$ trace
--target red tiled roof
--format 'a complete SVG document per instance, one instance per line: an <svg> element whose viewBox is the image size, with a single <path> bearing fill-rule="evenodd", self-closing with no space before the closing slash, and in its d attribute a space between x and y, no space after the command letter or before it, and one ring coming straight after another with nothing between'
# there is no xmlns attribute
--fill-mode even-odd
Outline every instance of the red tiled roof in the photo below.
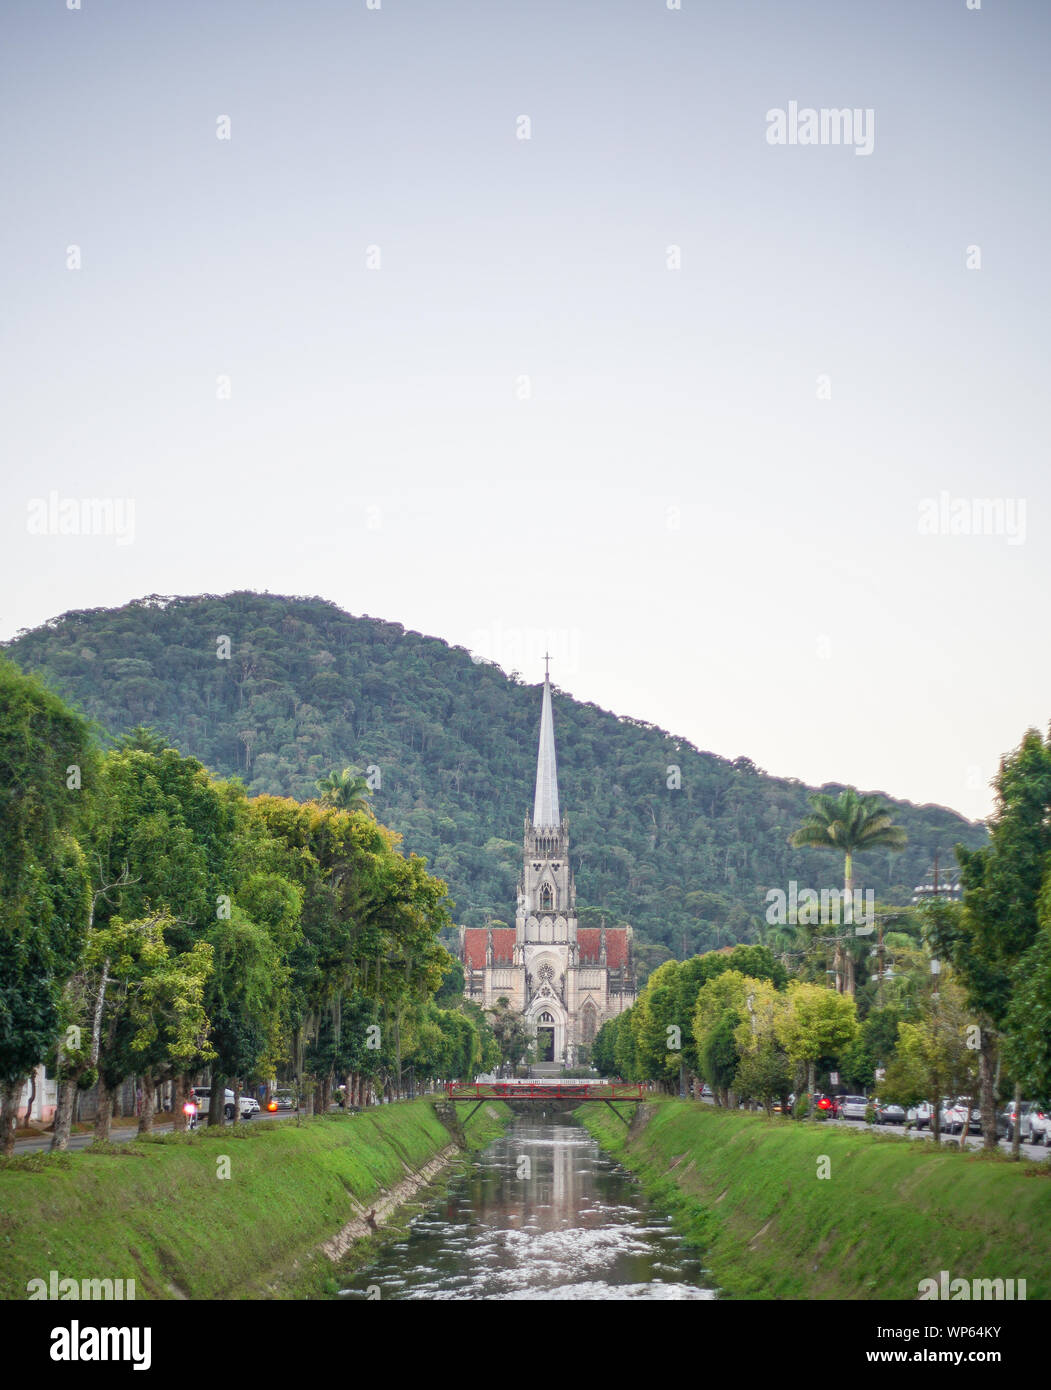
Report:
<svg viewBox="0 0 1051 1390"><path fill-rule="evenodd" d="M464 951L467 969L484 969L486 962L488 928L467 928L465 932ZM512 963L515 940L515 928L495 928L493 932L493 958L494 964L508 965Z"/></svg>
<svg viewBox="0 0 1051 1390"><path fill-rule="evenodd" d="M608 928L606 932L607 966L611 969L618 969L626 966L628 951L628 937L626 928ZM601 930L596 928L578 928L579 964L597 965L599 961L601 940Z"/></svg>
<svg viewBox="0 0 1051 1390"><path fill-rule="evenodd" d="M579 964L597 964L600 951L600 930L593 928L578 928Z"/></svg>
<svg viewBox="0 0 1051 1390"><path fill-rule="evenodd" d="M610 969L621 969L627 964L628 950L628 934L626 928L607 929L607 962Z"/></svg>
<svg viewBox="0 0 1051 1390"><path fill-rule="evenodd" d="M493 958L495 964L511 964L513 960L513 951L515 943L516 933L515 928L498 928L493 930Z"/></svg>
<svg viewBox="0 0 1051 1390"><path fill-rule="evenodd" d="M486 962L487 928L466 928L464 940L465 966L471 970L484 969ZM620 969L626 966L628 957L628 934L626 928L610 928L606 930L607 966L611 969ZM601 931L597 928L579 928L578 933L579 959L580 965L597 965L599 961ZM513 950L515 943L515 928L495 928L493 932L493 959L495 965L510 965L513 960Z"/></svg>

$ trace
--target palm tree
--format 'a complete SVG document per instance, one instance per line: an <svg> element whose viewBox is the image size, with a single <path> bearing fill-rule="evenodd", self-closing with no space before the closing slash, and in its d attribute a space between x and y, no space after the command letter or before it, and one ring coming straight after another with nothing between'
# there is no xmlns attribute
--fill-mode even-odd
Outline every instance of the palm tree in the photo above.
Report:
<svg viewBox="0 0 1051 1390"><path fill-rule="evenodd" d="M890 810L875 796L862 796L853 788L848 788L835 797L817 792L808 798L812 809L811 814L789 839L796 848L814 848L834 850L844 854L844 901L851 901L854 889L853 859L856 854L873 849L902 850L907 842L906 831L894 824ZM846 953L847 970L846 993L854 994L853 956L845 952L837 939L833 968L836 974L837 989L840 989L843 958Z"/></svg>
<svg viewBox="0 0 1051 1390"><path fill-rule="evenodd" d="M374 817L374 812L369 800L370 792L366 778L357 768L346 767L341 771L331 771L315 783L323 804L349 811L363 811Z"/></svg>

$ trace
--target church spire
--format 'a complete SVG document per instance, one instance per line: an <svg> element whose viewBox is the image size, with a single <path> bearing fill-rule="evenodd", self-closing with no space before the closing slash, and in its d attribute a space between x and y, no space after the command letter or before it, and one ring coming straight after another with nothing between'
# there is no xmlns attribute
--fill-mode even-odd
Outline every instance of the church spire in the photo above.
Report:
<svg viewBox="0 0 1051 1390"><path fill-rule="evenodd" d="M558 799L556 758L553 725L553 719L549 676L546 670L545 675L540 731L533 822L534 827L558 827L560 823Z"/></svg>

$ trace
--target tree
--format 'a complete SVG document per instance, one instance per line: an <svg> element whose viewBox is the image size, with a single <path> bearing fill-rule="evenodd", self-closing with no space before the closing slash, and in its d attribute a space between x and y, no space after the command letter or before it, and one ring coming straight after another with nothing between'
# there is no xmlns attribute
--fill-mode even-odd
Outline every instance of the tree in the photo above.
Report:
<svg viewBox="0 0 1051 1390"><path fill-rule="evenodd" d="M862 796L853 788L847 788L837 797L818 792L808 798L812 808L811 814L791 837L792 845L799 848L814 848L842 853L844 857L844 902L852 905L854 888L854 855L876 849L903 851L907 842L906 832L894 823L891 813L876 796ZM841 989L841 973L844 957L841 943L837 940L833 966L836 976L837 990ZM854 991L853 958L848 952L846 956L847 974L845 992L852 995Z"/></svg>
<svg viewBox="0 0 1051 1390"><path fill-rule="evenodd" d="M208 1044L209 1022L204 1006L205 984L214 967L212 947L199 941L187 952L173 952L167 939L175 923L169 912L157 912L144 919L127 922L117 915L89 935L81 968L84 979L98 981L105 972L109 986L103 994L96 982L92 996L102 1000L97 1058L99 1071L118 1077L134 1072L142 1077L143 1104L138 1132L147 1134L152 1128L154 1087L160 1080L183 1072L196 1061L214 1056ZM96 1129L96 1141L108 1139L108 1107L104 1127Z"/></svg>
<svg viewBox="0 0 1051 1390"><path fill-rule="evenodd" d="M990 823L990 841L987 847L973 851L957 846L964 893L963 904L930 903L926 914L933 945L952 961L980 1027L980 1076L983 1138L986 1148L996 1148L996 1058L1008 1024L1014 988L1024 982L1019 973L1024 956L1038 944L1041 898L1047 865L1051 856L1051 737L1046 743L1035 729L1028 730L1018 749L1002 762L995 782L996 804ZM1026 1049L1015 1058L1024 1063L1025 1055ZM1021 1091L1016 1077L1016 1101ZM1039 964L1039 951L1032 962Z"/></svg>
<svg viewBox="0 0 1051 1390"><path fill-rule="evenodd" d="M508 997L500 996L487 1014L498 1051L501 1067L512 1071L527 1057L533 1044L533 1038L523 1017L511 1009Z"/></svg>
<svg viewBox="0 0 1051 1390"><path fill-rule="evenodd" d="M275 942L264 925L253 922L235 905L229 917L216 920L203 938L212 947L213 963L206 1002L210 1019L209 1041L214 1057L208 1120L210 1125L223 1123L226 1078L231 1077L235 1080L234 1121L240 1121L240 1089L244 1079L252 1077L260 1069L269 1072L272 1067L260 1065L278 1055L281 1040L282 998L290 973Z"/></svg>
<svg viewBox="0 0 1051 1390"><path fill-rule="evenodd" d="M741 1058L736 1032L747 1013L747 997L754 983L738 971L725 969L706 982L698 992L693 1021L695 1048L701 1073L711 1087L718 1104L727 1105Z"/></svg>
<svg viewBox="0 0 1051 1390"><path fill-rule="evenodd" d="M1014 985L1005 1020L1003 1059L1011 1073L1031 1096L1051 1098L1051 873L1048 873L1042 890L1040 908L1040 927L1034 942L1020 957L1014 972Z"/></svg>
<svg viewBox="0 0 1051 1390"><path fill-rule="evenodd" d="M633 1007L623 1011L617 1018L617 1026L614 1044L614 1066L616 1074L626 1080L634 1080L645 1079L640 1076L636 1058L634 1032L632 1024Z"/></svg>
<svg viewBox="0 0 1051 1390"><path fill-rule="evenodd" d="M899 1022L896 1052L887 1067L880 1093L887 1099L906 1106L931 1098L934 1109L931 1127L936 1143L939 1139L941 1102L944 1095L973 1094L977 1074L978 1052L969 1045L970 1016L964 992L951 970L945 969L938 978L938 990L926 999L920 1020ZM965 1121L961 1134L961 1147L965 1144L968 1126Z"/></svg>
<svg viewBox="0 0 1051 1390"><path fill-rule="evenodd" d="M784 1109L792 1083L788 1060L783 1050L768 1042L754 1050L742 1055L732 1085L734 1094L743 1100L757 1100L772 1116L774 1100L780 1100Z"/></svg>
<svg viewBox="0 0 1051 1390"><path fill-rule="evenodd" d="M682 1050L684 1025L688 1022L681 1013L677 986L682 968L679 962L672 960L662 964L654 971L632 1010L632 1029L634 1037L636 1065L644 1078L657 1080L669 1088L678 1077L683 1060Z"/></svg>
<svg viewBox="0 0 1051 1390"><path fill-rule="evenodd" d="M60 1029L63 988L80 953L90 902L87 867L76 838L90 816L96 760L87 724L33 678L21 674L9 661L0 658L0 903L3 909L0 927L0 1143L5 1154L12 1153L19 1100L26 1078L48 1054Z"/></svg>
<svg viewBox="0 0 1051 1390"><path fill-rule="evenodd" d="M357 768L345 767L340 771L330 771L325 777L318 780L315 785L321 796L322 803L340 810L353 811L362 811L370 815L374 815L370 800L370 791L366 777Z"/></svg>
<svg viewBox="0 0 1051 1390"><path fill-rule="evenodd" d="M745 1013L737 1025L734 1038L740 1060L732 1085L733 1093L741 1099L759 1101L770 1114L775 1099L782 1101L782 1113L787 1112L787 1099L792 1083L789 1060L778 1036L778 1023L789 1007L788 996L771 982L745 976Z"/></svg>
<svg viewBox="0 0 1051 1390"><path fill-rule="evenodd" d="M853 998L815 985L790 980L787 992L787 1007L775 1023L776 1034L790 1061L805 1072L811 1112L816 1061L822 1057L834 1058L854 1041L858 1033L857 1013Z"/></svg>

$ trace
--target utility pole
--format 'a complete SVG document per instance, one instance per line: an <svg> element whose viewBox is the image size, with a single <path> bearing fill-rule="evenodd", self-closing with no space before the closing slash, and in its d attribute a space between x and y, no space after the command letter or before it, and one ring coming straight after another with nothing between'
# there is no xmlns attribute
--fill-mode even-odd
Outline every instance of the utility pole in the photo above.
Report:
<svg viewBox="0 0 1051 1390"><path fill-rule="evenodd" d="M878 944L877 948L878 956L878 1006L882 1011L884 1000L883 988L884 982L884 958L883 935L883 917L877 918Z"/></svg>

